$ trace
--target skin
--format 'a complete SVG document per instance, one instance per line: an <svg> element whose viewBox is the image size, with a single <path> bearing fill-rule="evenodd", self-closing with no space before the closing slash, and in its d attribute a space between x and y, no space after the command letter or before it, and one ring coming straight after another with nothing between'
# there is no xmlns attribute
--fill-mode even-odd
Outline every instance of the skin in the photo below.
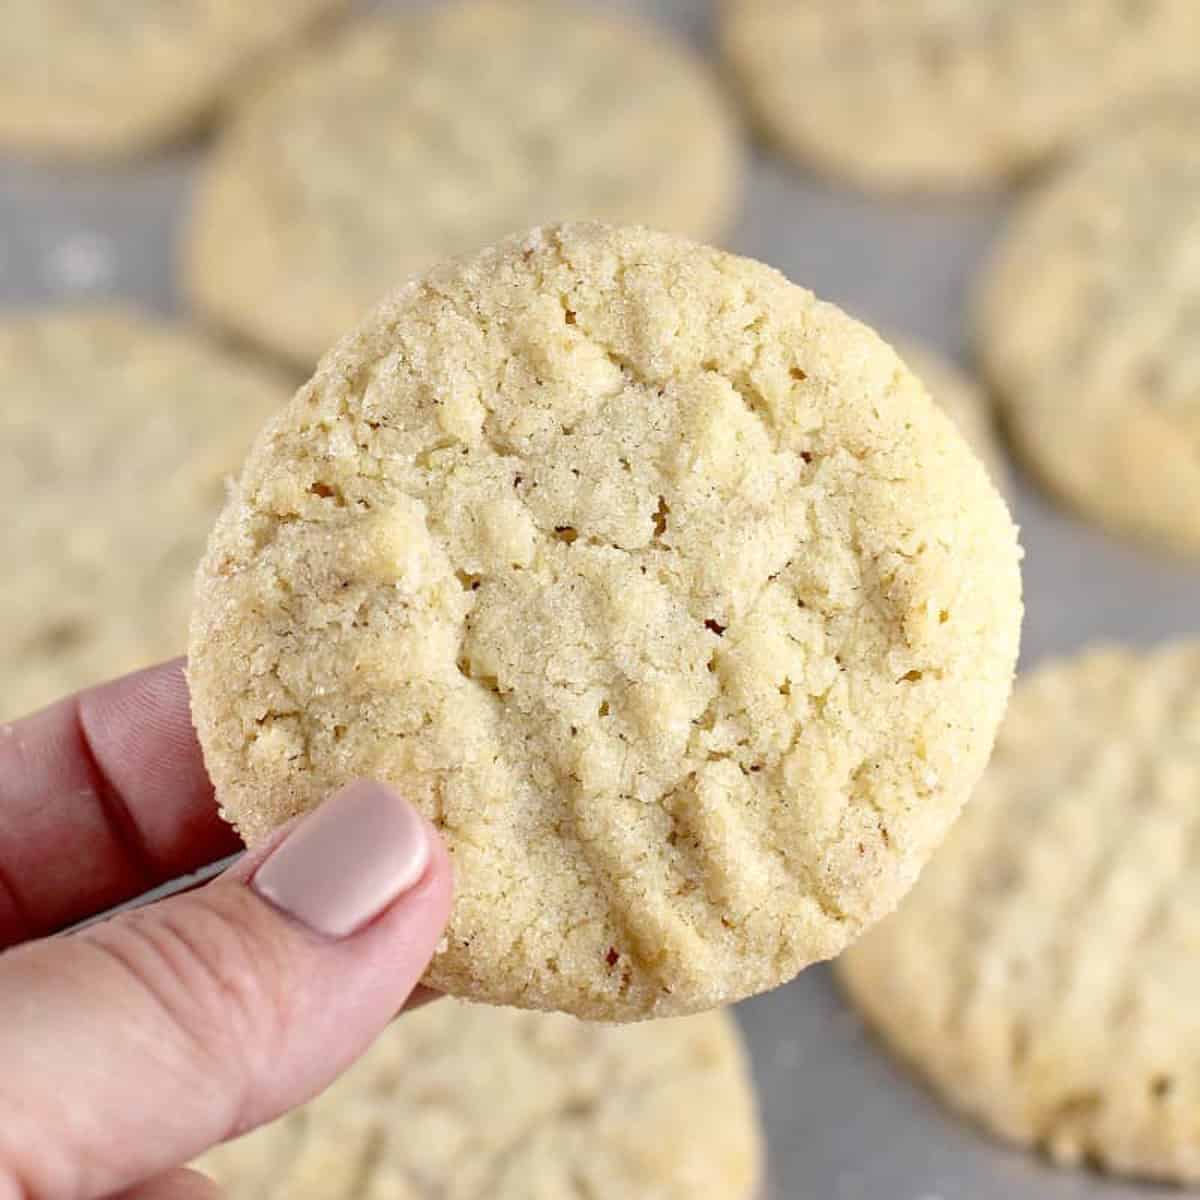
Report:
<svg viewBox="0 0 1200 1200"><path fill-rule="evenodd" d="M206 1178L177 1167L213 1145L273 1119L319 1092L360 1055L411 997L442 934L450 906L451 872L444 849L431 830L431 859L420 881L363 928L336 941L315 933L263 899L249 885L257 868L288 833L287 827L210 884L60 938L55 932L236 850L239 842L220 819L192 728L182 661L171 662L67 698L0 731L0 1200L208 1200L218 1192Z"/></svg>

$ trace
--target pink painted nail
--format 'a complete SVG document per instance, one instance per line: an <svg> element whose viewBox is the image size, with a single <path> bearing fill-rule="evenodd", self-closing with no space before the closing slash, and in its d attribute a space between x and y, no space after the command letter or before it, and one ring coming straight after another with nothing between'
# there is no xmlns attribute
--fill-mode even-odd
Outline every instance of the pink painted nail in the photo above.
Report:
<svg viewBox="0 0 1200 1200"><path fill-rule="evenodd" d="M365 779L349 784L305 817L257 870L251 886L267 900L313 930L330 937L345 938L372 921L421 880L431 858L428 826L415 808L389 788Z"/></svg>

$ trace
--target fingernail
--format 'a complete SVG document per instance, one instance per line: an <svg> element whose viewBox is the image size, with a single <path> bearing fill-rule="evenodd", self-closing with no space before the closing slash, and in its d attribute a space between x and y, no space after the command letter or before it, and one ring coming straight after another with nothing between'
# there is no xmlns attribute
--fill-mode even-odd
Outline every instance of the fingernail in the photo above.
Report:
<svg viewBox="0 0 1200 1200"><path fill-rule="evenodd" d="M429 830L418 811L391 789L364 779L348 785L306 816L258 869L250 885L267 900L313 930L330 937L343 939L372 921L420 881L430 860Z"/></svg>

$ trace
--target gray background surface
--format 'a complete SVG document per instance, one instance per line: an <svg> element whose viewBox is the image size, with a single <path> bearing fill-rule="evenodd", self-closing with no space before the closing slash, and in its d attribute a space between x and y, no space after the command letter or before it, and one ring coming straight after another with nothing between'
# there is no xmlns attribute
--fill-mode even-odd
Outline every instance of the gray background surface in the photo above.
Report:
<svg viewBox="0 0 1200 1200"><path fill-rule="evenodd" d="M1131 1200L1160 1192L1048 1167L1021 1153L1004 1150L945 1112L877 1048L842 1002L826 969L817 967L787 987L739 1006L738 1014L749 1037L769 1137L771 1195L782 1200L1071 1200ZM972 280L1011 207L1011 196L987 195L907 201L872 198L831 185L759 151L747 165L743 216L727 241L731 249L768 261L795 279L886 331L915 335L966 362L965 308ZM172 265L202 143L117 169L64 168L0 159L0 308L118 295L182 316ZM1115 540L1059 509L1019 476L1016 509L1027 554L1023 666L1104 639L1149 644L1172 634L1200 632L1200 567L1170 561ZM709 6L705 0L607 0L674 26L703 48L711 45Z"/></svg>

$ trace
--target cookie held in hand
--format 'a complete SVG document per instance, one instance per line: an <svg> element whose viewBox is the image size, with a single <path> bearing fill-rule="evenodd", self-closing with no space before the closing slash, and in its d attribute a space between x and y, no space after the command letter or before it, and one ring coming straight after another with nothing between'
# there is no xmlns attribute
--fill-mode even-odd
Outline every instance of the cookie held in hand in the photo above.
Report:
<svg viewBox="0 0 1200 1200"><path fill-rule="evenodd" d="M898 902L955 817L983 769L1009 693L1022 615L1016 529L983 467L893 351L869 330L764 266L668 235L588 224L547 228L437 269L394 295L324 358L314 378L261 434L201 567L190 651L195 719L225 813L251 843L357 775L391 781L440 828L455 862L456 902L444 949L430 966L430 986L471 998L616 1021L700 1011L764 990L831 955Z"/></svg>

